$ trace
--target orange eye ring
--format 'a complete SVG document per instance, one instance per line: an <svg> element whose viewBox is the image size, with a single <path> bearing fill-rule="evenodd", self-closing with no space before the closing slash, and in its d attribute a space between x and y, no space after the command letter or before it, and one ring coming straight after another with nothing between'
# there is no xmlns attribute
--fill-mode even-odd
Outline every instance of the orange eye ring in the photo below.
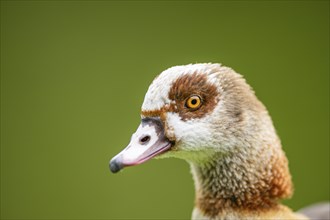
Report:
<svg viewBox="0 0 330 220"><path fill-rule="evenodd" d="M195 110L199 108L201 106L202 102L202 101L200 97L201 96L195 95L190 96L188 99L187 99L185 104L187 108L192 109L190 110Z"/></svg>

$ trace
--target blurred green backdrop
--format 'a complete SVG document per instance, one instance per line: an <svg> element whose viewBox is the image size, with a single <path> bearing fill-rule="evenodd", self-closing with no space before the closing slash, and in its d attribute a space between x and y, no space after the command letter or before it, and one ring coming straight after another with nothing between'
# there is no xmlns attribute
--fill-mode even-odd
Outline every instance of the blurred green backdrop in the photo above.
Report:
<svg viewBox="0 0 330 220"><path fill-rule="evenodd" d="M288 156L296 190L293 198L285 203L296 209L311 203L329 199L329 1L233 1L192 1L34 1L1 1L1 219L73 219L164 218L189 219L193 208L194 188L188 165L183 161L172 159L150 161L137 167L129 168L116 175L109 173L108 161L126 145L139 123L139 111L146 91L153 78L163 70L174 65L201 62L220 62L243 74L270 111Z"/></svg>

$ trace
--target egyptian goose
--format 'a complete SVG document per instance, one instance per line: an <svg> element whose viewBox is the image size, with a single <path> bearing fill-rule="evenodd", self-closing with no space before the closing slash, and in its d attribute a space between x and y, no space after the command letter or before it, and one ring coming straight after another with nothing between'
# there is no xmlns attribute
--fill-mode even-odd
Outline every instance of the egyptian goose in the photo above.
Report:
<svg viewBox="0 0 330 220"><path fill-rule="evenodd" d="M278 202L282 199L289 198L292 194L292 184L286 156L282 149L280 141L276 133L271 119L264 105L258 100L250 86L246 82L243 77L232 69L218 64L191 64L182 66L177 66L167 69L154 79L147 92L142 106L141 117L141 124L133 135L128 146L110 161L110 169L114 174L125 167L140 164L154 157L162 158L169 157L174 157L186 160L190 165L195 185L196 196L192 219L308 219L304 216L295 212Z"/></svg>

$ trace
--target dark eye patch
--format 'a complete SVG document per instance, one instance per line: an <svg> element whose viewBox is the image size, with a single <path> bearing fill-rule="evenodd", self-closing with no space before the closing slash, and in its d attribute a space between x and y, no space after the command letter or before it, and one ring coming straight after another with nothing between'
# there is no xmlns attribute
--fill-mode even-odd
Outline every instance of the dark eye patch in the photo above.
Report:
<svg viewBox="0 0 330 220"><path fill-rule="evenodd" d="M169 93L169 99L176 102L176 108L171 108L171 111L178 113L183 120L188 120L194 118L201 118L212 111L215 107L218 101L218 97L219 95L216 86L207 82L207 76L204 74L192 73L194 74L187 74L180 77L173 83ZM203 101L202 105L199 109L195 111L191 111L185 107L185 103L187 99L194 94L200 96Z"/></svg>

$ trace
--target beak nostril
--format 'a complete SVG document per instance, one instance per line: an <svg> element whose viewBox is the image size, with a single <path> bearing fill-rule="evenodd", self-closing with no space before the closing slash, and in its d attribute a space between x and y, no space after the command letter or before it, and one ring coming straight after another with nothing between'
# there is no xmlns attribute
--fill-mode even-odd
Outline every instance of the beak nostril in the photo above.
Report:
<svg viewBox="0 0 330 220"><path fill-rule="evenodd" d="M148 135L144 135L146 136L142 136L139 141L141 144L146 144L150 141L151 137Z"/></svg>

